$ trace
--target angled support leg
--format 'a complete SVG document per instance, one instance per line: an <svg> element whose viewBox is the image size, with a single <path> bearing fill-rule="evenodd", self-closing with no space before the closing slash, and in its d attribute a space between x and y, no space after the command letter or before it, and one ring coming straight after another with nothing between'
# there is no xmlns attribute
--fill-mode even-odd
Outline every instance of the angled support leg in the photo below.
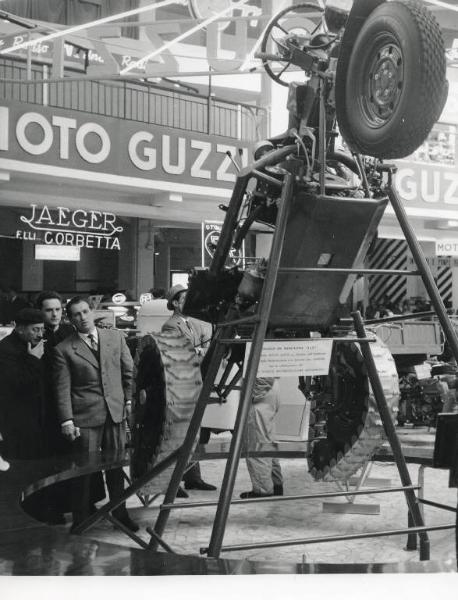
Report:
<svg viewBox="0 0 458 600"><path fill-rule="evenodd" d="M243 437L249 411L263 344L266 335L283 245L284 236L292 197L293 175L288 173L284 180L276 226L274 234L266 276L258 308L259 321L255 327L250 355L248 361L246 375L242 387L238 410L222 485L207 555L218 558L221 549L241 452Z"/></svg>
<svg viewBox="0 0 458 600"><path fill-rule="evenodd" d="M411 489L412 483L405 459L403 455L400 443L396 433L395 428L384 394L382 386L371 350L369 342L360 342L361 351L368 371L369 378L374 394L387 438L390 444L400 477L402 486L411 488L404 491L412 522L415 527L423 527L424 523L419 504L413 489ZM420 560L429 560L430 556L429 538L426 531L419 532L420 544ZM366 338L366 333L364 327L363 321L359 312L352 313L358 338Z"/></svg>

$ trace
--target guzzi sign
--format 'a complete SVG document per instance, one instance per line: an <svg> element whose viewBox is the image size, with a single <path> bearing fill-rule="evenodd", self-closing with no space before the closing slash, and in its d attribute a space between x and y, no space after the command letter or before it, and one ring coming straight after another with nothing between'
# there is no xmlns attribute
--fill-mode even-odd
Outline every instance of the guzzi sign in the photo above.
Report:
<svg viewBox="0 0 458 600"><path fill-rule="evenodd" d="M81 209L73 210L63 207L59 207L53 211L49 210L47 206L40 207L31 203L31 215L21 215L19 220L29 228L16 230L16 238L31 241L40 241L47 245L71 246L115 250L120 250L120 244L118 234L123 231L123 227L116 224L116 214L94 210L87 211Z"/></svg>
<svg viewBox="0 0 458 600"><path fill-rule="evenodd" d="M145 123L83 114L75 112L71 114L58 109L53 110L43 107L20 104L16 105L0 105L0 160L4 158L68 169L67 178L72 176L71 169L104 173L129 178L140 178L152 181L157 180L193 185L231 188L236 178L236 171L227 152L237 156L241 150L242 166L248 164L248 148L235 146L222 138L193 133ZM135 181L128 180L129 185L135 185Z"/></svg>

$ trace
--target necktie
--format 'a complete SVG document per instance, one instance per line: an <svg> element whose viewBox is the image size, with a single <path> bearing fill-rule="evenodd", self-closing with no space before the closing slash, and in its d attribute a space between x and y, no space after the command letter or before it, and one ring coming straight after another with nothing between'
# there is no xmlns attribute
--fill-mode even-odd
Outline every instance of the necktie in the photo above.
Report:
<svg viewBox="0 0 458 600"><path fill-rule="evenodd" d="M90 345L93 350L96 351L98 350L98 346L97 341L94 334L90 334L89 333L88 338L90 342Z"/></svg>

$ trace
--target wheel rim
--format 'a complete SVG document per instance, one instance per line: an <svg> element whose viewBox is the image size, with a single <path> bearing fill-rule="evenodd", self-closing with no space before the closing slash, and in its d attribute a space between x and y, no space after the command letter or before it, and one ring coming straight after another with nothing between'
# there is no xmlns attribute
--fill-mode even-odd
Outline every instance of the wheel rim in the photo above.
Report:
<svg viewBox="0 0 458 600"><path fill-rule="evenodd" d="M389 121L398 108L404 84L404 60L402 51L398 44L392 39L385 39L383 43L379 44L368 60L368 67L363 76L361 100L364 116L371 126L378 127L382 126Z"/></svg>

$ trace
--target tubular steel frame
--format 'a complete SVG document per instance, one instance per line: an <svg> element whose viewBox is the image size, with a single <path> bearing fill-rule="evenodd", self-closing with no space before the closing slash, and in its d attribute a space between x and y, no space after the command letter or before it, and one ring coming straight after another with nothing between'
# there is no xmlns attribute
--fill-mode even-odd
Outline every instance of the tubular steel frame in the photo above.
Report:
<svg viewBox="0 0 458 600"><path fill-rule="evenodd" d="M415 490L419 487L413 485L383 390L360 312L352 313L357 338L333 338L336 342L359 343L384 428L401 480L401 487L381 489L378 493L404 491L408 509L408 528L355 535L329 536L297 540L283 540L223 547L223 540L233 493L238 465L241 457L243 436L246 425L263 344L266 335L278 272L287 271L279 266L291 203L294 177L289 171L284 177L277 220L265 279L257 312L253 317L239 319L230 310L226 316L226 322L219 325L212 343L213 352L195 409L183 444L168 457L135 482L116 500L108 503L78 527L77 533L84 531L102 518L112 519L111 511L175 461L175 467L154 527L147 529L151 538L146 548L155 550L160 546L169 552L175 552L162 538L171 510L179 506L174 504L180 482L193 453L194 443L198 435L205 409L209 402L219 368L228 346L241 341L234 338L237 323L253 323L254 329L245 377L242 384L237 415L208 548L201 548L200 553L217 558L224 551L315 543L367 537L378 537L408 533L413 537L418 534L420 542L419 555L421 561L430 559L429 530L453 528L453 525L426 527ZM388 174L387 193L419 271L406 271L406 274L421 275L436 313L455 357L458 362L458 338L449 320L446 310L426 261L392 181L394 167L384 167ZM237 179L218 246L210 266L210 272L217 273L223 267L231 246L232 236L248 181L255 170L286 156L295 147L289 146L271 153L268 161L264 158L256 162L254 168L242 170ZM290 498L270 498L235 500L237 504L286 500ZM215 506L215 502L180 503L179 508L191 508L201 506ZM369 269L359 270L348 268L347 273L375 273ZM139 544L138 537L123 528L124 532ZM335 492L331 496L346 496L348 492ZM331 276L337 270L321 268ZM327 497L328 493L301 497ZM282 456L281 452L272 451L271 455ZM306 272L311 269L294 269Z"/></svg>
<svg viewBox="0 0 458 600"><path fill-rule="evenodd" d="M213 526L209 546L200 551L212 557L219 557L221 551L229 550L233 547L223 547L223 539L233 492L238 465L241 455L243 433L246 424L263 343L267 329L276 281L278 273L290 270L279 266L292 192L292 175L288 173L284 179L276 227L274 233L266 277L256 315L250 319L254 326L253 341L247 367L247 376L243 382L237 416ZM387 491L404 491L409 513L409 529L392 531L392 535L403 533L418 533L420 541L420 560L428 560L430 555L429 541L423 517L407 467L383 391L361 316L358 312L352 315L358 338L352 341L359 343L381 418L400 476L402 487ZM196 409L178 460L154 529L155 536L150 541L150 548L157 548L157 539L163 535L184 468L191 456L192 441L196 438L201 420L213 386L215 377L227 344L236 342L231 336L238 321L227 315L228 321L218 329L215 349ZM455 355L458 360L458 339L450 322L434 281L392 182L393 167L388 167L388 195L419 270L405 272L410 275L421 275L430 296L434 308ZM223 266L229 250L241 203L231 202L226 217L225 226L210 269L216 274ZM242 198L248 174L242 171L235 186L233 198ZM372 269L347 269L347 273L376 274ZM298 540L271 542L269 546L297 544ZM390 535L390 532L373 532L373 537ZM322 268L331 275L337 270ZM253 500L236 501L237 504L253 502ZM265 544L255 544L248 547L265 547ZM338 539L354 539L340 535ZM320 541L330 541L338 538L322 539ZM294 269L298 271L309 271L312 269ZM188 509L195 503L186 503ZM312 542L318 542L321 538L315 538ZM275 501L272 497L264 501ZM305 539L302 543L311 543Z"/></svg>

